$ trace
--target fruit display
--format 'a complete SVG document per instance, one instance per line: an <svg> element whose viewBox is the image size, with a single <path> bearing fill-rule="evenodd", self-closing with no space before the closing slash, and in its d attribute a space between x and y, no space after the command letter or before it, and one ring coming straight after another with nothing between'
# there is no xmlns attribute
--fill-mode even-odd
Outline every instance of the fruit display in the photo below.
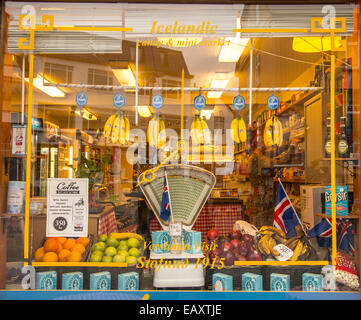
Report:
<svg viewBox="0 0 361 320"><path fill-rule="evenodd" d="M284 245L293 251L293 254L289 261L309 260L313 252L313 249L305 236L301 235L296 236L287 238L284 232L276 227L270 226L263 226L258 230L257 235L258 242L257 243L258 249L264 257L266 259L276 259L281 254L273 248L280 243Z"/></svg>
<svg viewBox="0 0 361 320"><path fill-rule="evenodd" d="M129 140L130 124L129 119L122 113L117 112L109 117L106 122L103 131L103 135L106 141L110 140L114 144L118 144L122 145L126 144Z"/></svg>
<svg viewBox="0 0 361 320"><path fill-rule="evenodd" d="M283 130L282 125L279 119L274 114L274 116L267 120L265 124L264 133L264 143L265 147L281 146L283 142Z"/></svg>
<svg viewBox="0 0 361 320"><path fill-rule="evenodd" d="M206 122L200 115L201 114L195 114L193 122L192 120L190 135L191 133L191 136L192 144L196 146L201 145L210 145L212 141L211 135L210 131Z"/></svg>
<svg viewBox="0 0 361 320"><path fill-rule="evenodd" d="M42 247L39 248L35 251L34 258L36 262L80 262L84 257L87 248L90 243L90 238L86 237L73 238L59 237L48 237L45 241Z"/></svg>
<svg viewBox="0 0 361 320"><path fill-rule="evenodd" d="M247 138L246 124L241 116L238 116L232 120L231 127L231 132L230 130L231 136L232 138L235 143L242 143L246 142Z"/></svg>
<svg viewBox="0 0 361 320"><path fill-rule="evenodd" d="M138 260L142 253L142 247L143 237L135 233L110 233L109 235L103 234L98 237L96 241L92 247L91 252L89 259L90 262L117 262L126 263L130 266L136 264Z"/></svg>
<svg viewBox="0 0 361 320"><path fill-rule="evenodd" d="M213 229L207 232L208 239L211 243L216 244L216 249L209 252L209 259L216 259L216 264L222 258L224 258L224 266L230 266L234 265L234 261L258 261L263 260L259 251L258 251L256 242L254 237L248 234L243 234L238 230L234 230L226 237L218 234L216 230Z"/></svg>
<svg viewBox="0 0 361 320"><path fill-rule="evenodd" d="M149 145L158 149L165 145L166 141L166 132L165 123L164 121L158 113L156 113L149 122L147 132L147 136Z"/></svg>

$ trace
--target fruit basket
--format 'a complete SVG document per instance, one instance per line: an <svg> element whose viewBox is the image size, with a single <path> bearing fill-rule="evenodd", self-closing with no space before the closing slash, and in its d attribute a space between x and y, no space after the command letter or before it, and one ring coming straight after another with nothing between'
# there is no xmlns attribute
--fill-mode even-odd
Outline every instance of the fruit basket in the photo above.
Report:
<svg viewBox="0 0 361 320"><path fill-rule="evenodd" d="M61 289L62 276L64 273L75 272L82 272L84 278L84 289L87 289L85 284L88 280L89 283L88 276L88 272L87 267L69 266L60 266L34 266L36 272L57 271L57 289ZM83 253L79 262L86 262L90 253L94 238L91 234L87 238L89 241ZM34 254L34 262L57 262L55 261L39 261L40 259L36 256L39 249L44 248L46 243L47 239L45 238L42 243L42 247L38 248L38 249ZM73 238L69 237L67 240L72 239L76 243L77 238ZM65 258L64 259L64 260L60 262L67 262ZM69 241L69 246L71 245L71 241ZM67 244L65 247L68 248ZM59 255L58 260L59 262ZM52 248L47 248L50 249Z"/></svg>
<svg viewBox="0 0 361 320"><path fill-rule="evenodd" d="M111 290L118 290L118 275L122 273L135 272L139 274L139 288L142 289L142 273L143 269L136 267L139 258L144 256L144 241L140 235L132 233L112 233L108 235L100 235L94 242L87 259L88 262L94 262L99 263L99 266L87 268L87 279L84 279L84 289L89 288L89 277L91 273L108 271L111 275ZM120 267L116 265L111 266L112 263L126 263L129 265L125 267ZM135 258L131 261L127 259L128 255ZM104 262L104 266L100 265ZM131 251L137 251L134 253Z"/></svg>

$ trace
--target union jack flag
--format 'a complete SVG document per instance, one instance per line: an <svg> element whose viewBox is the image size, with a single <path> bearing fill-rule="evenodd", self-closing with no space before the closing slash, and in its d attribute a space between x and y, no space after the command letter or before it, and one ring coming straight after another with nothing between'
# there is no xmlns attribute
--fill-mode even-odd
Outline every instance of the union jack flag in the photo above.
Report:
<svg viewBox="0 0 361 320"><path fill-rule="evenodd" d="M164 182L162 198L161 207L160 216L162 220L167 221L169 218L171 213L170 208L170 202L168 186L168 182L166 176L164 176Z"/></svg>
<svg viewBox="0 0 361 320"><path fill-rule="evenodd" d="M282 230L288 236L297 236L297 233L295 227L301 223L289 199L288 198L286 193L281 183L279 183L275 209L274 210L274 220L273 225L278 228Z"/></svg>

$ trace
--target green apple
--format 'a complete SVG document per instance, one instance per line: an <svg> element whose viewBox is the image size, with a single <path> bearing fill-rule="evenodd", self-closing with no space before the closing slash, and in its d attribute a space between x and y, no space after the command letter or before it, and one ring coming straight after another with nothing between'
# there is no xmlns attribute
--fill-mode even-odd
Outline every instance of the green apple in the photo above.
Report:
<svg viewBox="0 0 361 320"><path fill-rule="evenodd" d="M112 257L110 256L103 256L102 258L102 262L112 262Z"/></svg>
<svg viewBox="0 0 361 320"><path fill-rule="evenodd" d="M90 258L90 262L101 262L102 260L102 255L96 254L93 253Z"/></svg>
<svg viewBox="0 0 361 320"><path fill-rule="evenodd" d="M108 247L114 247L114 248L118 247L119 243L119 241L114 238L110 238L112 237L108 238L106 243Z"/></svg>
<svg viewBox="0 0 361 320"><path fill-rule="evenodd" d="M118 249L117 247L118 251L121 250L128 250L128 245L126 240L122 240L119 242Z"/></svg>
<svg viewBox="0 0 361 320"><path fill-rule="evenodd" d="M94 250L92 253L92 255L100 255L102 257L104 254L104 252L99 250Z"/></svg>
<svg viewBox="0 0 361 320"><path fill-rule="evenodd" d="M112 247L107 247L105 250L105 255L112 257L117 254L117 252L116 248Z"/></svg>
<svg viewBox="0 0 361 320"><path fill-rule="evenodd" d="M137 261L136 257L132 256L128 256L127 258L126 256L126 263L130 265L133 265L137 263Z"/></svg>
<svg viewBox="0 0 361 320"><path fill-rule="evenodd" d="M132 248L128 251L129 253L129 255L134 257L136 258L138 257L140 252L139 251L137 248Z"/></svg>
<svg viewBox="0 0 361 320"><path fill-rule="evenodd" d="M122 254L116 254L113 258L114 259L111 261L115 262L119 262L124 263L126 260L126 256Z"/></svg>
<svg viewBox="0 0 361 320"><path fill-rule="evenodd" d="M134 238L129 238L127 242L128 247L131 248L139 248L140 244L140 241L138 239Z"/></svg>
<svg viewBox="0 0 361 320"><path fill-rule="evenodd" d="M101 234L98 238L98 242L99 241L106 243L108 238L109 237L105 234Z"/></svg>
<svg viewBox="0 0 361 320"><path fill-rule="evenodd" d="M106 247L106 244L103 242L99 242L95 243L92 249L92 251L104 251Z"/></svg>
<svg viewBox="0 0 361 320"><path fill-rule="evenodd" d="M116 253L119 255L124 255L126 257L130 256L129 255L128 251L126 250L120 250Z"/></svg>

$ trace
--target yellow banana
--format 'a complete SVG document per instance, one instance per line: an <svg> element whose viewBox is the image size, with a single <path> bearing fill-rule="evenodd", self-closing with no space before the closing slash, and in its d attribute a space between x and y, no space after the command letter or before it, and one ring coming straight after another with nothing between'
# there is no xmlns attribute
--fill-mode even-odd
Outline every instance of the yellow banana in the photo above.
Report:
<svg viewBox="0 0 361 320"><path fill-rule="evenodd" d="M294 251L294 253L290 260L291 261L297 261L297 260L300 255L302 251L303 246L303 242L300 240L299 239L296 247Z"/></svg>
<svg viewBox="0 0 361 320"><path fill-rule="evenodd" d="M240 142L244 143L245 141L246 143L247 137L246 126L244 121L242 117L241 117L239 118L238 119L238 134Z"/></svg>
<svg viewBox="0 0 361 320"><path fill-rule="evenodd" d="M234 118L231 123L231 131L230 129L231 136L234 142L236 143L240 143L241 141L239 135L239 126L238 128L239 123L238 118Z"/></svg>
<svg viewBox="0 0 361 320"><path fill-rule="evenodd" d="M269 236L263 236L258 242L258 247L261 253L266 256L270 255L271 251L270 253L270 248L268 246L267 241L267 237Z"/></svg>
<svg viewBox="0 0 361 320"><path fill-rule="evenodd" d="M115 144L118 142L120 129L120 120L121 120L119 115L117 114L113 124L113 126L111 134L111 141L114 145Z"/></svg>
<svg viewBox="0 0 361 320"><path fill-rule="evenodd" d="M135 238L141 241L144 240L142 236L140 235L139 234L126 232L127 233L120 233L114 232L109 234L109 237L114 238L118 240L120 240L130 238Z"/></svg>
<svg viewBox="0 0 361 320"><path fill-rule="evenodd" d="M270 236L266 236L267 238L267 245L272 255L275 257L279 255L279 252L273 249L277 244L274 238Z"/></svg>
<svg viewBox="0 0 361 320"><path fill-rule="evenodd" d="M155 115L149 122L148 127L148 139L149 145L153 147L157 147L158 128L158 121Z"/></svg>
<svg viewBox="0 0 361 320"><path fill-rule="evenodd" d="M119 128L120 126L119 133L118 142L122 145L124 145L126 141L125 136L126 138L126 134L125 121L123 114L121 117L120 115L120 121Z"/></svg>
<svg viewBox="0 0 361 320"><path fill-rule="evenodd" d="M157 142L158 148L159 148L166 144L166 130L164 120L159 118L158 120L159 122L158 124L159 130Z"/></svg>
<svg viewBox="0 0 361 320"><path fill-rule="evenodd" d="M130 139L129 137L130 133L130 123L129 119L125 116L124 115L125 125L125 139L127 143Z"/></svg>
<svg viewBox="0 0 361 320"><path fill-rule="evenodd" d="M204 141L204 145L210 145L212 144L212 140L211 133L205 120L202 118L200 121L202 134L203 136Z"/></svg>
<svg viewBox="0 0 361 320"><path fill-rule="evenodd" d="M192 145L199 146L201 142L200 131L200 122L197 115L194 118L194 119L191 126L191 133Z"/></svg>
<svg viewBox="0 0 361 320"><path fill-rule="evenodd" d="M114 121L117 115L117 113L111 115L107 120L104 127L103 134L105 139L109 138L111 134L113 126Z"/></svg>
<svg viewBox="0 0 361 320"><path fill-rule="evenodd" d="M284 238L286 237L285 233L281 230L275 227L271 226L263 226L258 230L258 234L259 233L261 234L266 231L271 231L278 234L280 236Z"/></svg>

